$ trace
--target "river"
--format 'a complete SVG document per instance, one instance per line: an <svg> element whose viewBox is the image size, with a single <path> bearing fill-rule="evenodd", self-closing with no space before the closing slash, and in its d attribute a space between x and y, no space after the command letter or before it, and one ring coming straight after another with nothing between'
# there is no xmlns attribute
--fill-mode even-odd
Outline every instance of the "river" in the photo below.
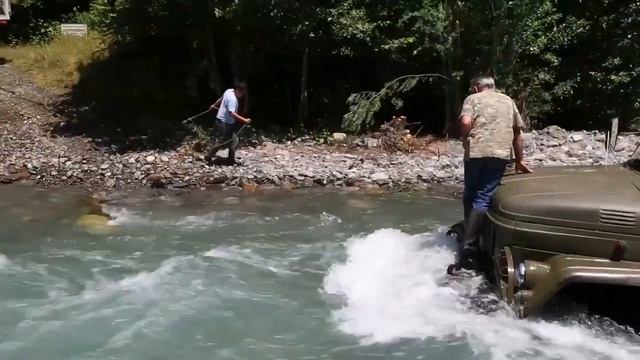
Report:
<svg viewBox="0 0 640 360"><path fill-rule="evenodd" d="M427 194L371 194L342 191L309 191L250 194L228 191L179 193L143 191L119 195L106 209L113 216L111 233L92 233L73 225L82 210L82 193L71 191L50 191L12 185L0 187L0 359L342 359L640 359L640 341L634 332L571 305L571 311L546 311L536 318L518 320L502 305L479 277L447 278L444 269L454 259L451 245L444 235L444 227L462 217L458 200Z"/></svg>

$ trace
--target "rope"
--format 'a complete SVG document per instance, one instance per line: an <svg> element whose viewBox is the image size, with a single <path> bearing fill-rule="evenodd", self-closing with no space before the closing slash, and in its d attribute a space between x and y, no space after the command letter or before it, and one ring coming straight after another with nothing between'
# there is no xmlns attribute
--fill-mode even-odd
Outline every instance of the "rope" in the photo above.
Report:
<svg viewBox="0 0 640 360"><path fill-rule="evenodd" d="M224 142L219 144L214 145L214 147L221 147L234 140L232 135L232 137L231 138ZM247 125L246 123L242 125L240 129L236 132L235 133L236 136L241 133L248 124Z"/></svg>
<svg viewBox="0 0 640 360"><path fill-rule="evenodd" d="M210 137L208 133L201 127L194 123L194 120L204 115L208 114L211 110L212 109L208 109L208 110L193 116L187 119L182 122L183 124L184 125L196 134L200 140L210 140Z"/></svg>
<svg viewBox="0 0 640 360"><path fill-rule="evenodd" d="M208 132L201 127L194 123L194 120L209 113L211 109L205 111L195 115L187 119L182 122L183 124L197 135L200 140L211 141L211 137ZM227 144L232 141L233 141L233 137L222 143L214 145L214 147L220 147ZM248 124L244 123L241 127L237 132L235 132L236 136L242 132Z"/></svg>

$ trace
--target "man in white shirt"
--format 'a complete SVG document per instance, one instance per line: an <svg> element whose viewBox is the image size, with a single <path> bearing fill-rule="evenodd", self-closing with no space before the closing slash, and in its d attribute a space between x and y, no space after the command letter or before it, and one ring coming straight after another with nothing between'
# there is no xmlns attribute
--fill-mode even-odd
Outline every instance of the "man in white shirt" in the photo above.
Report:
<svg viewBox="0 0 640 360"><path fill-rule="evenodd" d="M227 162L231 165L235 164L235 149L238 144L239 140L237 133L241 125L246 125L251 123L251 119L243 117L238 113L239 109L239 99L242 99L246 94L246 84L242 83L237 83L234 88L226 90L222 98L218 100L215 104L211 106L211 109L218 109L216 123L216 138L217 144L213 147L205 158L208 163L211 163L217 152L224 149L228 149L228 155Z"/></svg>

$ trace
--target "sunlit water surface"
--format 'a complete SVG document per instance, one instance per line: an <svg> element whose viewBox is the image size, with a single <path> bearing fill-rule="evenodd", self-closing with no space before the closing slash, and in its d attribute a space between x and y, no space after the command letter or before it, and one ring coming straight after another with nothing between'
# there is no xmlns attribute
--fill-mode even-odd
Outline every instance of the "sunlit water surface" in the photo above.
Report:
<svg viewBox="0 0 640 360"><path fill-rule="evenodd" d="M526 321L516 320L479 278L447 279L445 269L455 256L442 228L460 219L459 201L426 194L366 194L334 191L282 192L249 195L228 191L184 193L135 193L118 196L106 209L115 218L113 234L91 234L73 225L83 210L81 193L51 192L26 187L0 186L0 359L453 359L640 359L640 342L634 333L608 320L579 311L550 312Z"/></svg>

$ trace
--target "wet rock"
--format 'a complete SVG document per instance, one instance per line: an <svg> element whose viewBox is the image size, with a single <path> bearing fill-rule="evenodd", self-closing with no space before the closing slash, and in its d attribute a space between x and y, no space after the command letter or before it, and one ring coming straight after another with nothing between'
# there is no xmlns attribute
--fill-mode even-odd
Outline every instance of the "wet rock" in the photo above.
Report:
<svg viewBox="0 0 640 360"><path fill-rule="evenodd" d="M259 185L254 183L248 182L243 182L241 187L245 193L255 193L260 191Z"/></svg>
<svg viewBox="0 0 640 360"><path fill-rule="evenodd" d="M39 166L35 163L30 163L26 164L27 171L32 175L37 175L39 171Z"/></svg>
<svg viewBox="0 0 640 360"><path fill-rule="evenodd" d="M188 187L189 186L187 183L179 181L173 181L169 186L170 188L175 189L183 189Z"/></svg>
<svg viewBox="0 0 640 360"><path fill-rule="evenodd" d="M229 180L229 176L228 176L225 174L218 174L220 175L216 175L210 178L209 183L215 185L223 184L227 182Z"/></svg>
<svg viewBox="0 0 640 360"><path fill-rule="evenodd" d="M75 223L75 227L82 230L95 235L108 235L114 233L117 229L115 226L111 225L109 217L100 215L91 214L87 214L80 217Z"/></svg>
<svg viewBox="0 0 640 360"><path fill-rule="evenodd" d="M344 182L346 186L351 187L357 187L359 183L364 182L364 179L363 179L359 177L351 177L347 178L345 182Z"/></svg>
<svg viewBox="0 0 640 360"><path fill-rule="evenodd" d="M25 177L19 174L7 174L3 175L0 175L0 184L9 184L23 180L29 179L27 178L29 177Z"/></svg>
<svg viewBox="0 0 640 360"><path fill-rule="evenodd" d="M152 188L164 188L165 186L165 179L164 175L160 174L152 174L148 176L147 176L146 180L147 180Z"/></svg>
<svg viewBox="0 0 640 360"><path fill-rule="evenodd" d="M370 176L371 180L380 186L386 185L390 183L391 181L389 177L386 173L378 172Z"/></svg>
<svg viewBox="0 0 640 360"><path fill-rule="evenodd" d="M3 175L0 175L0 184L10 184L16 182L30 179L31 175L28 170L26 166L19 169L13 169L11 173Z"/></svg>
<svg viewBox="0 0 640 360"><path fill-rule="evenodd" d="M326 177L318 177L314 178L314 184L322 186L327 186L329 182L328 181Z"/></svg>

